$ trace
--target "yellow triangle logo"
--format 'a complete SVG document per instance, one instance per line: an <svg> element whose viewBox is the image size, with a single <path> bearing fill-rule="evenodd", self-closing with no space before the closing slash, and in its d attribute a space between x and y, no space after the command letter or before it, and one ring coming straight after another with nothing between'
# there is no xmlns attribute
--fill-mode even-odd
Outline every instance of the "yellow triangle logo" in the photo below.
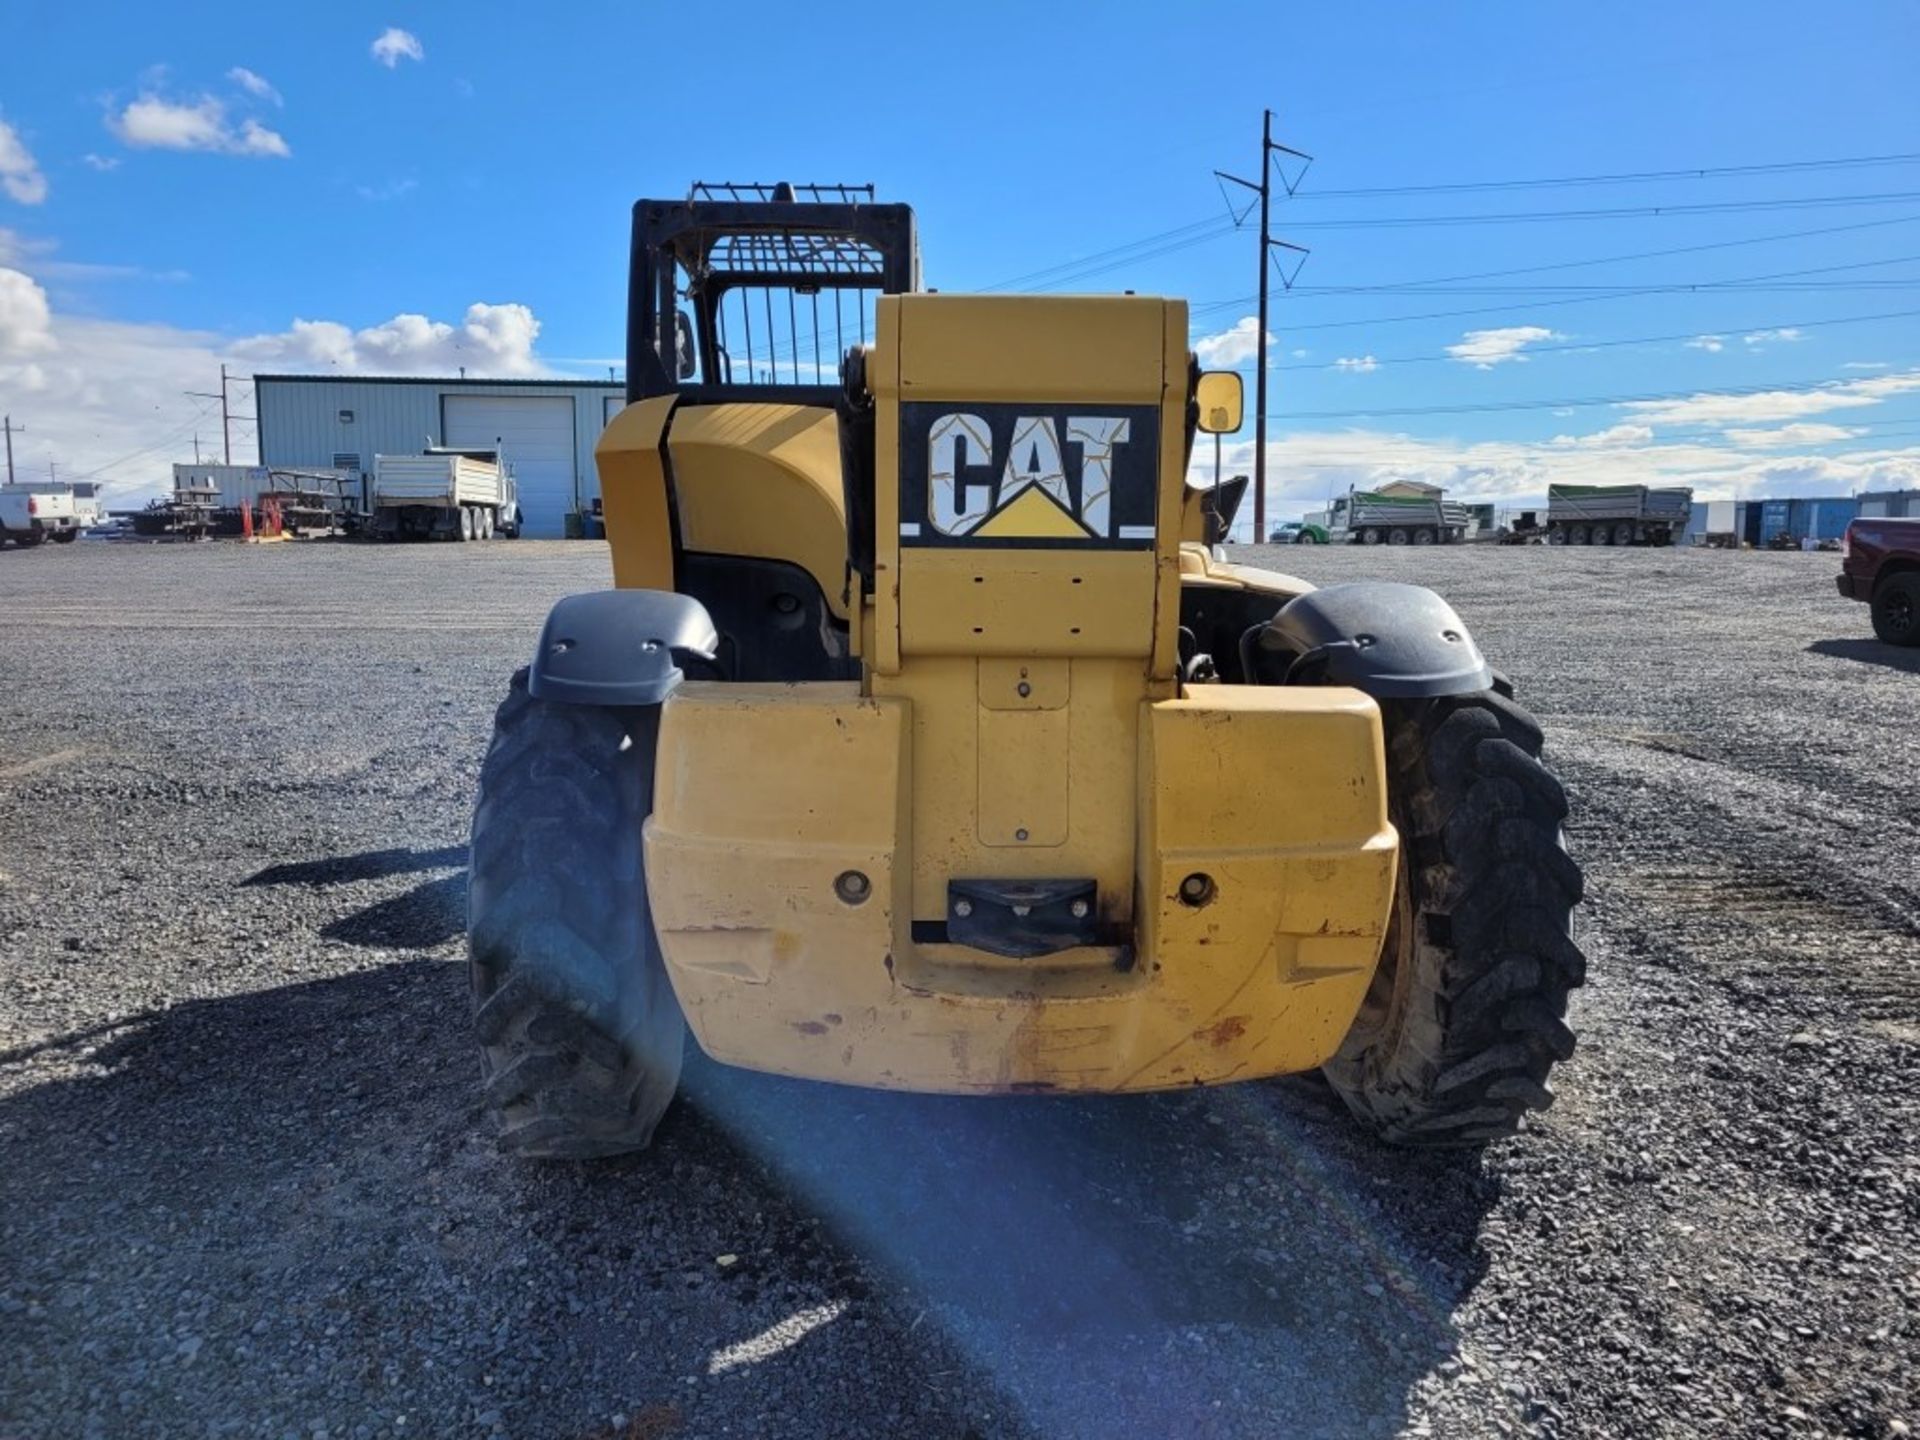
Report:
<svg viewBox="0 0 1920 1440"><path fill-rule="evenodd" d="M1089 538L1089 532L1039 489L1030 487L1012 502L972 532L973 538L1055 538L1083 540Z"/></svg>

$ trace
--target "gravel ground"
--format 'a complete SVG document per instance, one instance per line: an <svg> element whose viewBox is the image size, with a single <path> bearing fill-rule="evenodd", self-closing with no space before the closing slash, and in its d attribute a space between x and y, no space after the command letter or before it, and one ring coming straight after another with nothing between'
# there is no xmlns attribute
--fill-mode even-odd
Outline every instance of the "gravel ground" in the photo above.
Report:
<svg viewBox="0 0 1920 1440"><path fill-rule="evenodd" d="M533 1167L497 1155L479 1115L460 943L466 811L493 704L553 597L607 583L603 546L526 543L460 547L89 547L0 553L0 1436L668 1436L1903 1435L1920 1422L1920 724L1920 659L1873 643L1864 610L1834 595L1835 556L1653 552L1254 550L1253 559L1326 581L1368 574L1427 580L1448 595L1540 714L1576 807L1568 842L1587 869L1590 985L1575 998L1582 1047L1532 1132L1479 1158L1408 1156L1366 1144L1312 1080L1118 1100L965 1100L870 1094L723 1071L696 1058L651 1154L611 1164Z"/></svg>

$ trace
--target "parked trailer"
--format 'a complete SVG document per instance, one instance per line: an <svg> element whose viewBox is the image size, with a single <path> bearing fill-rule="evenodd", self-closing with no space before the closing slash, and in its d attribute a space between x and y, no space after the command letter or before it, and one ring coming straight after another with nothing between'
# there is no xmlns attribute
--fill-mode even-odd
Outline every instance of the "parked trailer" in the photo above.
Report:
<svg viewBox="0 0 1920 1440"><path fill-rule="evenodd" d="M417 455L375 455L370 530L377 539L444 538L464 541L490 538L497 533L511 537L519 533L520 522L514 478L497 450L432 447Z"/></svg>
<svg viewBox="0 0 1920 1440"><path fill-rule="evenodd" d="M49 540L59 543L69 543L76 539L86 523L82 517L82 507L71 486L48 483L0 484L0 546L9 541L22 548L31 548ZM98 513L90 503L86 513Z"/></svg>
<svg viewBox="0 0 1920 1440"><path fill-rule="evenodd" d="M1663 546L1674 545L1685 531L1692 513L1691 488L1653 488L1636 485L1601 486L1583 485L1553 485L1548 488L1547 539L1549 544Z"/></svg>
<svg viewBox="0 0 1920 1440"><path fill-rule="evenodd" d="M1335 498L1328 513L1328 538L1363 544L1414 544L1455 543L1464 539L1473 519L1469 506L1434 497L1395 496L1374 492L1350 490L1347 496Z"/></svg>

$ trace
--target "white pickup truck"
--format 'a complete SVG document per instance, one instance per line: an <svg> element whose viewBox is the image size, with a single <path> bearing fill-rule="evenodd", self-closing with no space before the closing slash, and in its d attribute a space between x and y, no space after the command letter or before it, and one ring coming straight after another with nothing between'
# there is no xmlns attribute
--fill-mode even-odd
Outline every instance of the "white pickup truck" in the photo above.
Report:
<svg viewBox="0 0 1920 1440"><path fill-rule="evenodd" d="M497 450L432 447L416 455L375 455L371 497L370 534L379 539L444 538L465 541L518 536L520 525L516 488L511 471Z"/></svg>
<svg viewBox="0 0 1920 1440"><path fill-rule="evenodd" d="M80 512L80 505L71 486L48 482L0 485L0 545L9 540L23 548L30 548L50 539L57 543L69 543L76 539L87 522Z"/></svg>

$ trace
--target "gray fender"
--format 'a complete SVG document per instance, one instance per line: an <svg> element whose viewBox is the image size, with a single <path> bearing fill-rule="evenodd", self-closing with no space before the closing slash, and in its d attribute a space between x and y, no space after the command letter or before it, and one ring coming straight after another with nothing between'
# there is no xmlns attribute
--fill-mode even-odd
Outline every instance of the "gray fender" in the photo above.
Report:
<svg viewBox="0 0 1920 1440"><path fill-rule="evenodd" d="M689 666L710 674L719 639L707 611L696 599L679 593L636 589L617 589L568 596L555 603L547 619L528 676L528 692L542 701L603 706L658 706L679 686Z"/></svg>
<svg viewBox="0 0 1920 1440"><path fill-rule="evenodd" d="M1354 687L1381 699L1418 698L1472 693L1492 688L1495 677L1461 619L1447 602L1427 588L1404 583L1367 581L1337 584L1300 595L1284 605L1259 634L1257 645L1269 662L1262 669L1277 670L1288 656L1290 679L1311 667L1315 680Z"/></svg>

